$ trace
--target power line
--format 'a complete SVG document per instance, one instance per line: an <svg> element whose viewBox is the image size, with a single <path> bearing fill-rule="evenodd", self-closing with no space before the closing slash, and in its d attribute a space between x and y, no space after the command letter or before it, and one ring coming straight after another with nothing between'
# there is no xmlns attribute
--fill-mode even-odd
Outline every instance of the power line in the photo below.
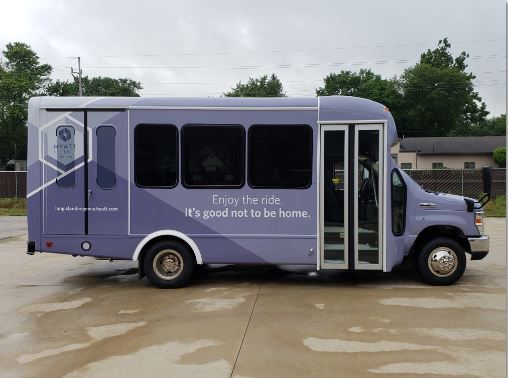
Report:
<svg viewBox="0 0 508 378"><path fill-rule="evenodd" d="M191 82L187 81L183 82L146 82L142 81L141 84L144 85L224 85L224 82ZM288 83L293 84L301 84L310 83L323 82L324 78L319 79L295 80L287 80L283 82L286 84ZM478 72L477 74L492 73L503 73L507 71L501 70L499 71ZM488 81L499 81L499 79L491 79ZM476 81L479 82L481 81Z"/></svg>
<svg viewBox="0 0 508 378"><path fill-rule="evenodd" d="M468 86L453 86L441 85L437 87L428 85L422 85L412 89L411 90L429 91L439 89L449 90L458 89L463 89ZM169 93L165 92L157 93L145 92L141 91L140 95L147 96L173 96L177 97L182 95L181 94L175 93ZM474 87L489 87L506 86L506 82L496 82L498 83L478 84L474 84L473 88ZM316 88L310 89L302 89L289 91L288 95L292 96L294 94L309 92L315 92ZM218 91L216 92L210 92L200 93L201 96L213 96L222 95L223 91ZM0 97L0 101L3 100L9 100L9 97ZM23 106L27 107L27 104L18 104L13 105ZM315 95L312 96L315 97Z"/></svg>
<svg viewBox="0 0 508 378"><path fill-rule="evenodd" d="M455 89L463 89L467 87L454 86L456 87L451 86L441 87L437 88L428 86L429 87L422 87L417 88L413 88L410 90L429 91L439 89L449 91L451 92ZM315 91L317 88L311 89L305 89L288 91L287 96L293 96L298 97L300 93L313 93L312 97L315 97ZM141 92L142 96L177 96L175 97L181 96L181 94L175 93L166 93L168 92L155 93L147 92L149 93ZM497 84L487 84L475 85L474 87L480 86L481 87L488 87L505 86L505 83L499 83ZM213 96L222 95L223 92L217 92L205 93L202 95L208 95Z"/></svg>
<svg viewBox="0 0 508 378"><path fill-rule="evenodd" d="M168 69L177 70L182 69L189 70L193 69L204 70L216 70L220 69L231 70L236 70L287 69L316 68L337 67L352 65L362 65L366 66L371 65L398 64L403 64L419 60L419 58L415 58L413 59L377 60L378 61L351 61L333 62L321 63L317 62L297 64L283 64L261 65L249 65L227 66L217 67L219 66L201 65L99 65L82 67L85 69L93 70L102 69ZM478 55L474 59L491 59L506 58L506 55L486 55L482 56Z"/></svg>
<svg viewBox="0 0 508 378"><path fill-rule="evenodd" d="M116 54L111 54L89 55L89 58L95 57L108 59L111 58L120 58L143 57L153 58L158 57L190 56L213 55L217 55L258 54L262 53L277 54L286 53L321 52L354 49L383 49L397 47L395 48L414 46L429 46L429 42L425 43L421 42L419 43L407 43L385 44L366 44L347 46L324 47L310 48L300 48L286 49L282 48L254 50L226 51L222 50L210 51L175 51L170 54L148 53L128 55ZM500 42L507 40L504 38L499 38L497 39L493 39L461 41L448 41L452 44L485 43Z"/></svg>

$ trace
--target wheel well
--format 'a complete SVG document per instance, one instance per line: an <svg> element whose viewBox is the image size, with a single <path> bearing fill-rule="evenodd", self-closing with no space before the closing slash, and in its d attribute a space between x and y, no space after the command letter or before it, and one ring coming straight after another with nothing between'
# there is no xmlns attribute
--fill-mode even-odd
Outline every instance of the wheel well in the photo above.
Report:
<svg viewBox="0 0 508 378"><path fill-rule="evenodd" d="M442 225L437 225L428 227L421 231L412 246L411 251L411 255L416 256L421 249L428 241L437 237L448 237L458 242L466 251L470 251L470 247L469 242L467 238L462 231L458 227Z"/></svg>
<svg viewBox="0 0 508 378"><path fill-rule="evenodd" d="M166 235L161 235L149 240L142 248L138 256L139 274L140 278L144 277L143 261L147 251L152 246L156 243L162 241L169 241L169 240L178 242L184 244L192 252L191 254L194 260L194 263L197 264L195 253L191 245L184 240L176 236Z"/></svg>

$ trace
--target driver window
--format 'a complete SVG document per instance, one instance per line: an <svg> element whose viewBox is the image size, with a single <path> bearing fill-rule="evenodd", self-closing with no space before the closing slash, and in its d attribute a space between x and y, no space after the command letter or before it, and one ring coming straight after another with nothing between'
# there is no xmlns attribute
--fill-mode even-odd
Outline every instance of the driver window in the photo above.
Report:
<svg viewBox="0 0 508 378"><path fill-rule="evenodd" d="M394 235L399 236L404 234L405 228L405 220L406 198L406 186L398 170L394 169L392 172L392 185L391 189L392 199L392 231Z"/></svg>

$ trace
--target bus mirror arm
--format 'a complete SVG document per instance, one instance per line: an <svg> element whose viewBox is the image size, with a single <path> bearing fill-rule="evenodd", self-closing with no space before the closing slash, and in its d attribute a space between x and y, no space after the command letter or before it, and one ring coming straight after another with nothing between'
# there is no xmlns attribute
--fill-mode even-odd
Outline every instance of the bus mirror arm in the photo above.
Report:
<svg viewBox="0 0 508 378"><path fill-rule="evenodd" d="M480 205L474 208L478 209L481 209L489 202L491 198L491 194L489 193L485 193L480 199L476 201L477 202L475 203Z"/></svg>
<svg viewBox="0 0 508 378"><path fill-rule="evenodd" d="M482 172L483 192L489 195L490 196L492 189L492 171L491 167L484 167L483 166L482 171Z"/></svg>
<svg viewBox="0 0 508 378"><path fill-rule="evenodd" d="M480 204L479 209L480 209L484 207L490 200L491 199L492 181L492 171L490 167L483 167L482 170L483 191L485 194L476 202Z"/></svg>

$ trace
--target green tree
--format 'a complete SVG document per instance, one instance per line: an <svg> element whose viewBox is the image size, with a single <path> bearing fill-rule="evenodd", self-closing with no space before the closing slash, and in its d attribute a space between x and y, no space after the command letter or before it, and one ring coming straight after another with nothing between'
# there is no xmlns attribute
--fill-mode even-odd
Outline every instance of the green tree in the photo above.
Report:
<svg viewBox="0 0 508 378"><path fill-rule="evenodd" d="M344 70L339 73L331 73L323 79L324 85L316 90L316 95L321 96L340 95L360 97L369 99L386 105L391 111L396 119L400 106L401 96L398 90L396 80L385 79L368 69L360 69L360 72L344 71Z"/></svg>
<svg viewBox="0 0 508 378"><path fill-rule="evenodd" d="M502 168L506 167L506 147L502 146L500 146L495 149L493 153L493 159L496 164L500 167Z"/></svg>
<svg viewBox="0 0 508 378"><path fill-rule="evenodd" d="M424 136L467 135L471 128L484 122L488 114L485 103L474 89L474 74L466 72L467 65L466 60L469 55L465 52L454 58L450 52L451 45L446 38L440 40L436 49L428 50L421 55L420 60L416 65L405 70L399 80L399 89L403 96L401 107L403 109L399 117L399 129L406 135Z"/></svg>
<svg viewBox="0 0 508 378"><path fill-rule="evenodd" d="M27 115L27 103L29 98L43 93L50 80L49 76L53 70L49 64L41 64L38 56L27 44L19 42L8 43L2 52L3 58L0 62L0 166L10 159L26 159L27 131L26 127Z"/></svg>
<svg viewBox="0 0 508 378"><path fill-rule="evenodd" d="M125 78L116 79L108 77L96 77L90 78L86 75L82 80L83 96L119 96L134 97L139 96L138 91L142 89L140 82ZM46 93L52 96L77 96L79 92L78 80L76 79L72 81L62 81L58 80L48 86Z"/></svg>
<svg viewBox="0 0 508 378"><path fill-rule="evenodd" d="M501 115L487 119L482 125L483 131L481 135L496 135L501 136L506 135L506 114L501 114Z"/></svg>
<svg viewBox="0 0 508 378"><path fill-rule="evenodd" d="M369 69L360 69L360 72L344 71L337 73L332 73L328 75L323 79L324 85L316 90L316 95L321 96L340 95L361 97L370 99L388 105L396 105L401 98L397 90L396 84L394 80L383 79L380 75L374 73Z"/></svg>
<svg viewBox="0 0 508 378"><path fill-rule="evenodd" d="M259 78L249 78L248 82L244 84L240 82L229 92L222 94L227 97L286 97L286 94L284 93L282 84L275 74L272 74L269 79L268 75L264 75Z"/></svg>
<svg viewBox="0 0 508 378"><path fill-rule="evenodd" d="M498 116L489 118L478 124L474 124L469 127L458 130L453 130L451 133L452 136L501 136L506 135L506 116L507 115L503 114Z"/></svg>

